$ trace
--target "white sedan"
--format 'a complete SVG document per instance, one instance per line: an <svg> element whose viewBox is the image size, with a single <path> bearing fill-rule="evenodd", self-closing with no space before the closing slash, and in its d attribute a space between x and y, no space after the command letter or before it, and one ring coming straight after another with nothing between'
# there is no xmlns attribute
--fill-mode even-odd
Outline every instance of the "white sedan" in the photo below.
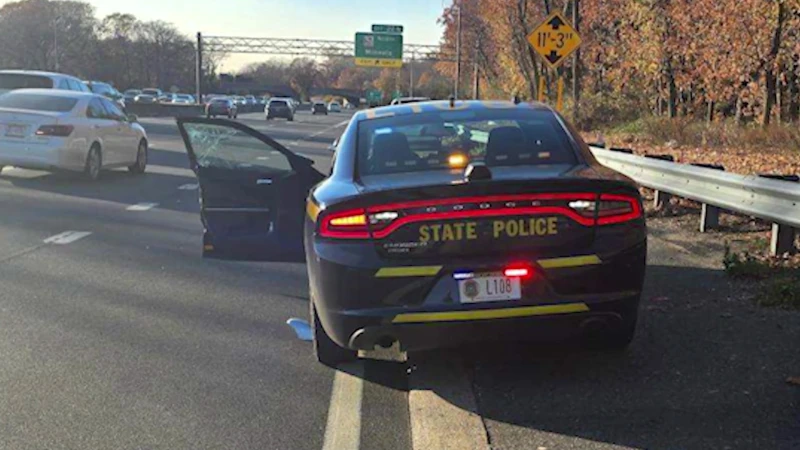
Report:
<svg viewBox="0 0 800 450"><path fill-rule="evenodd" d="M136 121L135 115L128 117L116 103L96 94L56 90L34 89L20 89L0 96L0 170L5 166L44 170L65 170L82 172L88 180L97 180L101 170L126 166L134 174L144 174L147 163L148 143L145 131Z"/></svg>

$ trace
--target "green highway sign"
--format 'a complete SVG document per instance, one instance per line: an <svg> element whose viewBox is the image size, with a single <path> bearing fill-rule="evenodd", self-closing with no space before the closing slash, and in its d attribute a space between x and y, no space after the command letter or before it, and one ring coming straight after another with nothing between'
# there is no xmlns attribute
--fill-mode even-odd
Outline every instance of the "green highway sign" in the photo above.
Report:
<svg viewBox="0 0 800 450"><path fill-rule="evenodd" d="M404 29L402 25L392 25L372 24L372 33L387 33L402 34Z"/></svg>
<svg viewBox="0 0 800 450"><path fill-rule="evenodd" d="M368 102L371 103L379 103L382 99L383 95L381 91L376 89L372 89L372 90L367 91L366 96Z"/></svg>
<svg viewBox="0 0 800 450"><path fill-rule="evenodd" d="M403 36L399 34L369 33L356 33L355 40L355 61L356 65L369 67L396 68L402 67L403 45Z"/></svg>

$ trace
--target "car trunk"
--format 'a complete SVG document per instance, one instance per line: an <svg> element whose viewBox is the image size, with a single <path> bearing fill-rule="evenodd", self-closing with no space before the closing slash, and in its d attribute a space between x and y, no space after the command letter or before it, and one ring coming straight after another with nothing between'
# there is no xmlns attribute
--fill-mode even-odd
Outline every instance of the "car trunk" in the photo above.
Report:
<svg viewBox="0 0 800 450"><path fill-rule="evenodd" d="M358 212L366 213L368 236L381 256L390 259L434 260L438 261L497 255L507 256L537 254L569 254L590 248L594 242L597 211L602 203L607 211L613 202L601 202L600 194L624 194L638 203L638 193L624 183L588 176L585 167L572 167L567 164L537 167L494 168L491 182L465 182L460 171L438 171L365 177L361 180L363 193L355 203L335 206L340 222L324 222L329 231L337 232L336 224L347 227L346 218Z"/></svg>
<svg viewBox="0 0 800 450"><path fill-rule="evenodd" d="M0 140L19 142L31 141L41 139L43 139L35 135L41 125L55 125L59 124L59 120L67 113L57 112L35 111L5 108L0 108Z"/></svg>

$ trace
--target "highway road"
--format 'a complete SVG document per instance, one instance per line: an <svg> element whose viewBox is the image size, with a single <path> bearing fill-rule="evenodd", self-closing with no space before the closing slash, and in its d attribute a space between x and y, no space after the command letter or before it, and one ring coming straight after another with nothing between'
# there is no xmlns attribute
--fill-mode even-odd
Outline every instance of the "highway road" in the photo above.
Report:
<svg viewBox="0 0 800 450"><path fill-rule="evenodd" d="M308 316L307 276L303 264L216 261L200 259L201 235L195 178L190 169L173 119L142 119L151 141L150 167L142 178L120 171L106 172L97 184L69 176L7 168L0 176L0 430L0 448L17 449L499 449L754 449L800 449L800 388L785 383L786 377L799 375L800 325L796 313L758 308L742 297L743 287L727 280L720 269L721 242L698 241L676 234L662 219L650 222L649 265L638 336L623 355L589 353L569 344L540 343L483 347L410 355L407 361L387 353L335 371L314 362L310 343L299 339L285 321ZM260 114L241 115L239 121L263 131L298 153L313 158L321 171L329 169L328 146L342 130L350 115L313 116L299 111L295 122L265 121Z"/></svg>

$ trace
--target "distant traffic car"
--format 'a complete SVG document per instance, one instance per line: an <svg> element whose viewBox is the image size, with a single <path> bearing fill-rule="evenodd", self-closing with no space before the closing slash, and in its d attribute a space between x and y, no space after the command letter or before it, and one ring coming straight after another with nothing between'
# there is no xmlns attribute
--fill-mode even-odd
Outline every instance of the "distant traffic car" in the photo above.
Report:
<svg viewBox="0 0 800 450"><path fill-rule="evenodd" d="M65 170L82 172L87 179L96 181L102 169L126 166L132 173L141 174L146 170L148 142L145 131L136 121L134 116L127 116L115 102L103 96L91 93L36 89L22 89L0 96L0 165L43 170Z"/></svg>
<svg viewBox="0 0 800 450"><path fill-rule="evenodd" d="M148 88L150 89L143 89L140 94L137 95L134 100L136 104L137 103L148 104L157 103L164 94L160 89Z"/></svg>
<svg viewBox="0 0 800 450"><path fill-rule="evenodd" d="M328 110L324 102L315 102L312 107L312 115L321 114L327 115L328 114Z"/></svg>
<svg viewBox="0 0 800 450"><path fill-rule="evenodd" d="M242 106L246 105L246 101L244 97L242 96L234 96L233 99L234 103L238 106Z"/></svg>
<svg viewBox="0 0 800 450"><path fill-rule="evenodd" d="M194 104L195 102L194 96L193 96L189 94L176 94L173 99L171 103L180 104Z"/></svg>
<svg viewBox="0 0 800 450"><path fill-rule="evenodd" d="M256 98L252 95L248 95L244 97L245 99L245 103L248 105L253 105L257 104Z"/></svg>
<svg viewBox="0 0 800 450"><path fill-rule="evenodd" d="M266 119L270 120L274 118L284 118L290 121L294 121L294 111L291 105L290 100L273 98L270 101L266 108Z"/></svg>
<svg viewBox="0 0 800 450"><path fill-rule="evenodd" d="M337 112L335 113L341 112L341 107L339 103L337 102L330 102L328 106L328 110L331 112Z"/></svg>
<svg viewBox="0 0 800 450"><path fill-rule="evenodd" d="M29 88L52 89L56 89L83 92L91 92L88 86L81 80L75 77L69 75L58 73L39 71L17 70L0 70L0 94L13 90Z"/></svg>
<svg viewBox="0 0 800 450"><path fill-rule="evenodd" d="M108 83L97 81L85 81L85 83L89 88L91 92L100 95L102 95L119 103L124 105L123 96L118 90Z"/></svg>
<svg viewBox="0 0 800 450"><path fill-rule="evenodd" d="M238 107L231 99L227 98L218 97L212 99L206 106L206 117L226 116L231 119L234 119L238 117Z"/></svg>
<svg viewBox="0 0 800 450"><path fill-rule="evenodd" d="M398 105L412 103L431 101L431 99L427 97L401 97L392 100L391 105Z"/></svg>
<svg viewBox="0 0 800 450"><path fill-rule="evenodd" d="M176 97L176 94L172 93L165 93L156 100L160 103L173 103Z"/></svg>
<svg viewBox="0 0 800 450"><path fill-rule="evenodd" d="M123 100L126 105L131 104L135 102L136 97L142 93L142 91L137 89L127 89L123 94Z"/></svg>

